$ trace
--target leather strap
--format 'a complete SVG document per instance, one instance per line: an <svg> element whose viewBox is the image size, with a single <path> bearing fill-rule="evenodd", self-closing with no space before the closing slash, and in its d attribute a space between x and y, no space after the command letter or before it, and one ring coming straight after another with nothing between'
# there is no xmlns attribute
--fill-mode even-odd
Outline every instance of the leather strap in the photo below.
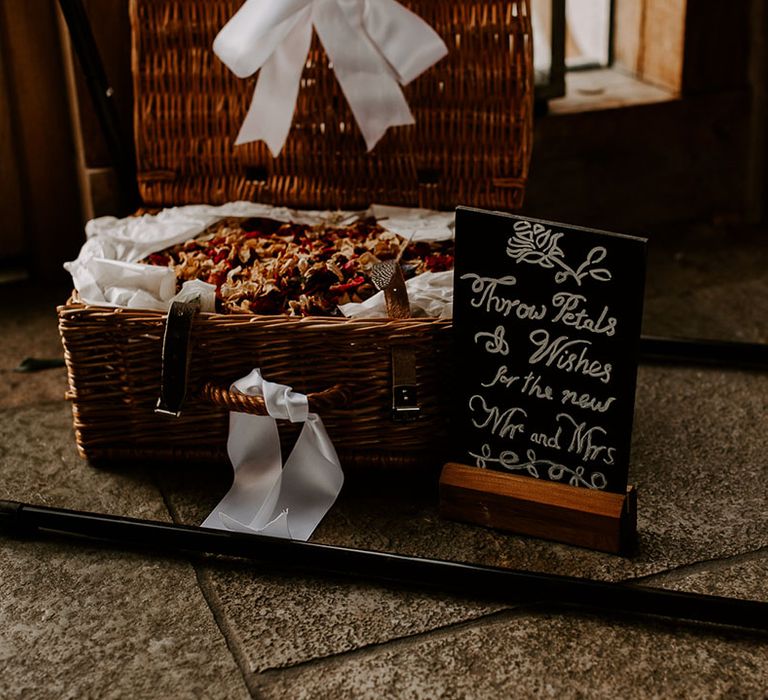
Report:
<svg viewBox="0 0 768 700"><path fill-rule="evenodd" d="M389 260L375 265L371 271L370 277L376 289L384 291L387 314L390 318L410 318L410 306L405 281L400 264L395 260Z"/></svg>
<svg viewBox="0 0 768 700"><path fill-rule="evenodd" d="M167 318L163 342L160 393L155 412L176 417L180 416L183 403L186 396L191 356L190 344L193 321L200 308L200 301L196 298L190 301L175 302L171 305Z"/></svg>

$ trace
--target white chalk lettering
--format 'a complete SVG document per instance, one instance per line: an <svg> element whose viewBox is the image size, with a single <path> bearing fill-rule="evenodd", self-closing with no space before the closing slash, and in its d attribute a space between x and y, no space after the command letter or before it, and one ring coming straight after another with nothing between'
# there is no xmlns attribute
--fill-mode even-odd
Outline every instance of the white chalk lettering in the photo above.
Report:
<svg viewBox="0 0 768 700"><path fill-rule="evenodd" d="M602 413L607 411L616 398L612 396L602 400L596 398L587 393L580 394L576 391L569 389L563 389L562 392L561 402L564 404L570 404L585 409Z"/></svg>
<svg viewBox="0 0 768 700"><path fill-rule="evenodd" d="M519 433L524 432L525 428L524 423L514 421L527 417L527 413L523 408L513 407L501 411L497 406L489 406L485 399L482 395L476 394L469 399L469 408L474 413L479 414L479 418L472 418L472 424L479 429L489 429L493 435L497 435L501 438L507 438L511 440Z"/></svg>
<svg viewBox="0 0 768 700"><path fill-rule="evenodd" d="M555 323L561 323L579 330L586 330L598 334L604 334L611 337L616 333L617 319L609 315L609 309L607 305L603 307L602 311L596 320L589 317L587 310L579 307L587 300L585 296L579 294L564 292L558 292L552 298L553 307L559 309L551 321Z"/></svg>
<svg viewBox="0 0 768 700"><path fill-rule="evenodd" d="M520 377L516 375L508 375L508 369L506 365L502 365L498 369L494 378L489 383L481 383L481 387L490 388L498 384L500 384L508 388L514 383L518 381Z"/></svg>
<svg viewBox="0 0 768 700"><path fill-rule="evenodd" d="M476 344L483 338L489 338L484 347L489 354L495 354L508 355L509 351L509 345L505 338L505 329L503 325L498 325L494 332L478 332L474 338Z"/></svg>
<svg viewBox="0 0 768 700"><path fill-rule="evenodd" d="M572 431L567 451L575 453L587 462L600 460L607 465L614 465L615 448L600 443L600 438L607 435L605 428L597 425L588 427L586 422L579 423L567 413L559 413L556 418L558 422L564 421L567 429Z"/></svg>
<svg viewBox="0 0 768 700"><path fill-rule="evenodd" d="M490 313L498 313L506 318L513 313L520 319L541 320L546 314L547 309L545 305L532 305L526 304L517 299L511 299L501 296L496 292L499 286L512 286L516 284L516 278L512 276L507 276L499 278L487 277L482 277L474 273L462 274L461 280L467 279L472 280L471 290L476 296L472 298L470 302L473 307L482 309Z"/></svg>
<svg viewBox="0 0 768 700"><path fill-rule="evenodd" d="M523 393L540 399L553 400L552 389L550 386L542 384L540 375L536 375L530 372L524 377L524 383L521 390Z"/></svg>
<svg viewBox="0 0 768 700"><path fill-rule="evenodd" d="M534 433L530 434L530 442L553 449L561 449L560 441L560 437L562 433L562 427L558 427L555 435L548 436L544 432Z"/></svg>
<svg viewBox="0 0 768 700"><path fill-rule="evenodd" d="M530 333L529 338L536 348L528 360L529 364L537 364L542 361L547 367L554 366L563 371L571 373L579 373L599 380L604 383L608 383L611 378L612 364L588 359L587 348L592 345L592 341L581 339L572 340L567 336L560 336L551 340L549 332L543 329L537 329Z"/></svg>

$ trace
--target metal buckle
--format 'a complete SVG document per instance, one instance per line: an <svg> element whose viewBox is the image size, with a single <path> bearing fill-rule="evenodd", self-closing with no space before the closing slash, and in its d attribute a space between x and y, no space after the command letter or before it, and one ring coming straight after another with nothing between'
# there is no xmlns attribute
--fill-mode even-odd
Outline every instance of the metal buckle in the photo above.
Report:
<svg viewBox="0 0 768 700"><path fill-rule="evenodd" d="M397 422L409 422L414 421L420 416L420 408L418 404L416 365L416 352L414 346L404 345L396 345L391 347L392 373L392 421Z"/></svg>
<svg viewBox="0 0 768 700"><path fill-rule="evenodd" d="M417 402L417 390L416 385L407 385L393 386L392 415L393 420L397 422L408 422L415 421L419 416L421 410Z"/></svg>

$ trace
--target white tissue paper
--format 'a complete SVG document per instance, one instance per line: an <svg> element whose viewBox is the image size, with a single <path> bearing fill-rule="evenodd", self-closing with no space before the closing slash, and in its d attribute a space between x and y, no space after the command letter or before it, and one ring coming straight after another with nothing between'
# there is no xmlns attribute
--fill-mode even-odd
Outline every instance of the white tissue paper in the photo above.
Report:
<svg viewBox="0 0 768 700"><path fill-rule="evenodd" d="M409 299L412 317L430 317L448 319L452 317L453 270L441 272L425 272L406 281L406 288ZM384 292L382 291L360 303L350 303L338 306L342 313L348 318L387 318L387 312Z"/></svg>
<svg viewBox="0 0 768 700"><path fill-rule="evenodd" d="M379 205L374 205L365 212L337 211L302 211L249 202L240 201L218 206L206 205L190 205L165 209L157 214L122 218L102 217L89 221L86 227L87 239L76 260L65 263L82 301L93 305L166 311L173 301L199 296L203 312L213 312L215 307L215 287L200 281L186 282L179 295L175 295L175 278L172 270L137 263L148 255L193 238L220 219L228 217L263 217L281 221L312 225L324 223L340 226L354 221L362 215L374 216L382 227L413 241L445 240L453 237L453 213ZM435 308L436 301L443 293L444 282L438 277L435 290L426 288L432 278L428 277L414 287L414 310L424 316L420 309ZM364 317L368 307L357 309L345 304L344 313L357 318ZM437 315L445 317L447 306ZM374 306L371 316L380 315Z"/></svg>

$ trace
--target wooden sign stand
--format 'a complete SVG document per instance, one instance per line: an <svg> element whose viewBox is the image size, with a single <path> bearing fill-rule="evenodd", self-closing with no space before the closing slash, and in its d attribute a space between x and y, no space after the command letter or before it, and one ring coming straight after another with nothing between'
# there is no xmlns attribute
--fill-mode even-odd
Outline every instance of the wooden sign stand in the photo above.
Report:
<svg viewBox="0 0 768 700"><path fill-rule="evenodd" d="M447 518L616 554L629 555L635 548L637 503L635 486L629 486L625 495L579 487L447 462L443 468L440 480L440 516Z"/></svg>

